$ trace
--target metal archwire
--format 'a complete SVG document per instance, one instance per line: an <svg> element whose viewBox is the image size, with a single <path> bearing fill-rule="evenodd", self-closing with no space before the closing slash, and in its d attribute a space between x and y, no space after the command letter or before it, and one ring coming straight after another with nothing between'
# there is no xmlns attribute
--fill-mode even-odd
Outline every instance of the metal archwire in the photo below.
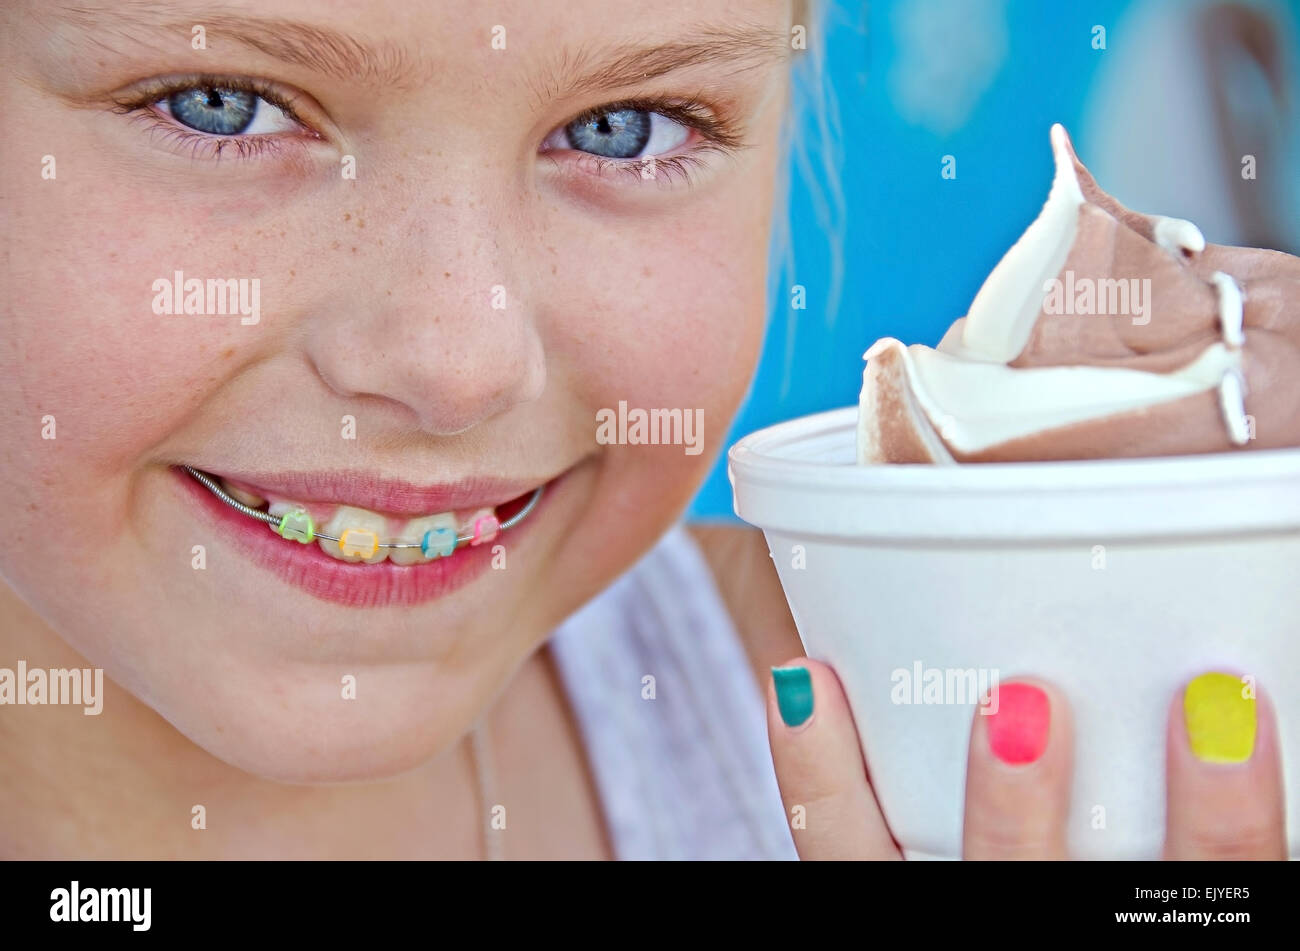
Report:
<svg viewBox="0 0 1300 951"><path fill-rule="evenodd" d="M219 500L242 514L266 523L279 533L284 529L288 516L294 513L278 516L247 505L234 498L210 475L187 465L181 465L184 470L207 489ZM508 530L521 522L536 507L545 487L539 486L520 510L508 519L499 523L497 527L498 531ZM377 548L394 549L424 549L426 542L377 543ZM307 541L318 539L341 542L341 538L315 531L313 526ZM474 541L475 533L455 535L455 548Z"/></svg>

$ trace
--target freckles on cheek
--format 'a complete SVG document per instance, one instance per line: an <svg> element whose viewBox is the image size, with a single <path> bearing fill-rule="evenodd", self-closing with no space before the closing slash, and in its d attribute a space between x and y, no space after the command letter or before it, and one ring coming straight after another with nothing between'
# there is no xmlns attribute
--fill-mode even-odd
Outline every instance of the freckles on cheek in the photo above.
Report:
<svg viewBox="0 0 1300 951"><path fill-rule="evenodd" d="M664 234L607 244L579 299L584 303L564 316L584 343L583 370L589 395L605 405L622 398L648 406L714 406L734 401L752 373L764 324L764 279L765 249L747 237L712 229L704 233L685 224Z"/></svg>
<svg viewBox="0 0 1300 951"><path fill-rule="evenodd" d="M258 326L241 326L239 317L156 314L154 308L156 279L174 280L175 270L196 278L245 276L232 255L212 251L200 231L150 217L114 234L92 215L75 219L82 238L64 244L60 252L41 248L43 235L34 235L33 249L23 252L25 275L14 333L23 359L16 368L23 413L55 415L58 444L76 457L76 464L112 472L167 436L219 383L241 349L257 339Z"/></svg>
<svg viewBox="0 0 1300 951"><path fill-rule="evenodd" d="M19 392L8 398L28 413L56 415L60 447L77 452L78 462L112 472L183 426L186 416L250 360L269 348L290 319L295 298L312 280L293 256L310 245L311 223L289 203L273 209L274 184L197 189L117 174L105 167L63 174L44 188L22 190L14 197L22 234L11 241L16 325L5 330L17 343ZM257 282L258 324L242 324L240 316L155 313L156 281L174 282L177 270L186 279Z"/></svg>

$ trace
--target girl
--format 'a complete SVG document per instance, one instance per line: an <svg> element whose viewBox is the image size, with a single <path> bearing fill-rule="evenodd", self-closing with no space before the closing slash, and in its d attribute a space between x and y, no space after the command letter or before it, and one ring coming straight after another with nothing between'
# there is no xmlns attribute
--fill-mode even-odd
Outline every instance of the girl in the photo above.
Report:
<svg viewBox="0 0 1300 951"><path fill-rule="evenodd" d="M896 856L872 797L843 698L829 669L801 659L772 682L767 667L801 651L760 537L738 529L687 532L673 525L714 457L756 362L766 311L764 278L794 70L819 40L811 10L789 0L725 0L668 8L625 0L480 5L469 0L324 4L301 0L14 2L4 5L5 311L0 386L7 436L0 473L9 519L0 558L0 667L104 673L98 712L12 678L0 718L0 855L23 858L712 857ZM1253 759L1241 768L1198 763L1171 732L1170 849L1173 854L1279 854L1281 844L1278 770L1265 710ZM1066 707L1051 691L1052 735L1036 762L1007 765L973 742L967 830L969 856L1058 854L1070 751ZM786 808L805 804L808 828L791 833Z"/></svg>

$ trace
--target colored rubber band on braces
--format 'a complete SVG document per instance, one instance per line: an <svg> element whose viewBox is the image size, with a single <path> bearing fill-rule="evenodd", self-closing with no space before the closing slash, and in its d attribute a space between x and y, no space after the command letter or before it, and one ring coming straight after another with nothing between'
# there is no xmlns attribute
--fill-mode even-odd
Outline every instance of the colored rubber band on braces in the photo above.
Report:
<svg viewBox="0 0 1300 951"><path fill-rule="evenodd" d="M312 517L304 510L300 508L285 514L281 519L276 531L284 538L301 542L305 544L313 541L316 536Z"/></svg>
<svg viewBox="0 0 1300 951"><path fill-rule="evenodd" d="M422 553L427 557L434 558L449 555L454 551L457 545L457 536L450 528L441 527L427 531L423 537L421 544Z"/></svg>
<svg viewBox="0 0 1300 951"><path fill-rule="evenodd" d="M319 539L338 542L344 554L371 558L380 549L420 549L426 557L442 557L450 554L458 547L481 544L491 540L501 531L514 527L534 509L542 494L544 487L537 487L519 512L502 522L494 515L483 515L476 519L472 531L467 534L454 534L450 528L438 528L427 531L420 542L380 542L375 531L348 528L338 537L316 531L315 525L309 513L300 507L279 517L249 506L232 497L209 475L184 464L183 469L221 501L243 514L267 523L280 537L306 544Z"/></svg>

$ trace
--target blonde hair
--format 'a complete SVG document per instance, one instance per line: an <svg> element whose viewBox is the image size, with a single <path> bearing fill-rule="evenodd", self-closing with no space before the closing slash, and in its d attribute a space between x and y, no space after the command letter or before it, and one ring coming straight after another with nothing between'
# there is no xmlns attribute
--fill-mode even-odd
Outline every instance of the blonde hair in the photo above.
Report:
<svg viewBox="0 0 1300 951"><path fill-rule="evenodd" d="M790 388L797 314L788 304L792 285L796 283L795 258L790 235L789 201L792 170L797 170L809 194L816 219L827 240L830 278L825 297L825 319L828 326L834 322L842 289L844 269L843 246L846 209L839 175L841 132L837 99L826 77L825 62L826 50L825 33L835 0L792 0L792 27L804 25L807 42L806 49L796 51L792 66L790 99L781 132L781 172L778 176L768 282L768 305L770 315L781 309L773 306L778 300L785 299L786 339L780 395L784 399ZM806 120L811 118L811 137L801 131Z"/></svg>

